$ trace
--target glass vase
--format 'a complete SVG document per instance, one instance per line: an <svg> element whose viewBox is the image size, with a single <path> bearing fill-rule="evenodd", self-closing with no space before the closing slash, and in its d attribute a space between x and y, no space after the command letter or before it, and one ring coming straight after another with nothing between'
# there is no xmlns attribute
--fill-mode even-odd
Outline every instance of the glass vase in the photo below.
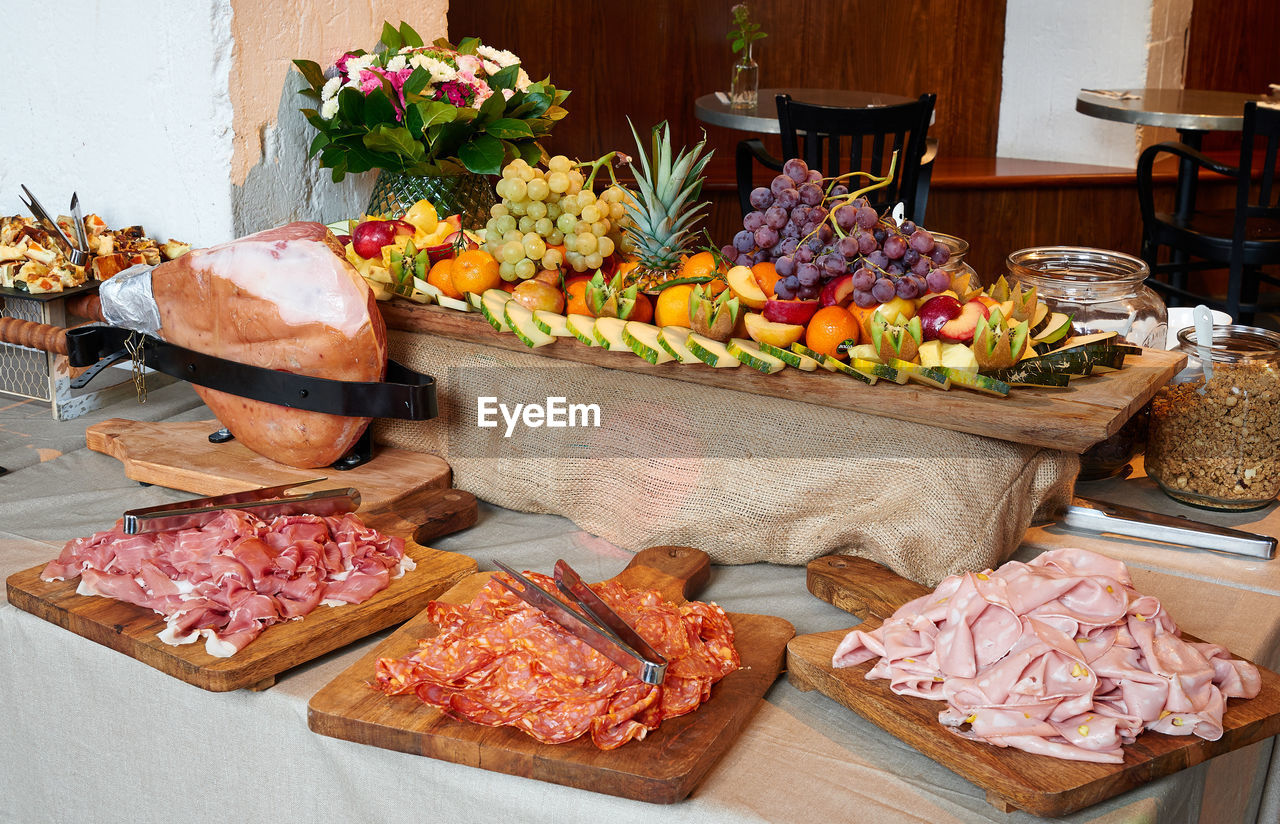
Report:
<svg viewBox="0 0 1280 824"><path fill-rule="evenodd" d="M729 94L732 109L755 109L757 105L757 98L759 75L759 69L758 65L751 55L751 48L749 44L746 50L733 67Z"/></svg>
<svg viewBox="0 0 1280 824"><path fill-rule="evenodd" d="M379 174L370 199L367 214L391 218L402 217L416 201L425 199L432 203L440 217L455 214L462 215L462 227L474 231L481 231L490 217L490 209L497 201L494 191L492 176L467 173L452 175L437 175L415 176L383 169Z"/></svg>

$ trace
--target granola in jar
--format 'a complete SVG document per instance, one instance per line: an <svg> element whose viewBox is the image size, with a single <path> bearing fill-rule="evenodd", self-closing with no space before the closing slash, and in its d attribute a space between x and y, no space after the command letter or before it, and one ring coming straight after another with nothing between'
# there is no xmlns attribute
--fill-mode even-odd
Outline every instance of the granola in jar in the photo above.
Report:
<svg viewBox="0 0 1280 824"><path fill-rule="evenodd" d="M1245 326L1215 327L1212 346L1206 348L1211 371L1207 379L1202 365L1183 372L1184 381L1164 387L1153 399L1145 471L1169 496L1183 503L1219 510L1248 510L1268 505L1280 491L1280 334ZM1194 357L1203 351L1196 345L1194 328L1179 333L1180 347Z"/></svg>

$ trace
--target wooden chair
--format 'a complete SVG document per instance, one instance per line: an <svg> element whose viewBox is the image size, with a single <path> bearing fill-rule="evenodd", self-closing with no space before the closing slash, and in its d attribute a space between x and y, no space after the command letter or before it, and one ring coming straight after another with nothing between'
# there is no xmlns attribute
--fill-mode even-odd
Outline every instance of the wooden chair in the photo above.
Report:
<svg viewBox="0 0 1280 824"><path fill-rule="evenodd" d="M1260 266L1280 263L1280 187L1276 186L1280 140L1280 108L1250 102L1245 105L1240 159L1237 167L1226 166L1181 143L1160 143L1147 148L1140 156L1137 168L1137 182L1143 225L1142 254L1153 274L1170 274L1168 283L1154 278L1147 283L1170 297L1204 303L1223 310L1239 321L1250 322L1258 307L1259 285L1264 281L1280 286L1280 280L1261 272ZM1237 180L1236 208L1221 210L1194 210L1184 215L1155 211L1151 171L1157 157L1165 152L1194 162L1197 175L1202 168ZM1189 271L1224 268L1230 271L1225 301L1189 290L1185 281ZM1173 262L1159 262L1160 248L1167 246L1172 251ZM1261 167L1255 175L1255 151L1261 146ZM1256 190L1252 183L1255 177L1260 178Z"/></svg>
<svg viewBox="0 0 1280 824"><path fill-rule="evenodd" d="M777 173L786 159L799 156L812 168L830 176L856 171L869 172L878 176L887 172L893 151L898 151L898 162L891 185L870 194L871 201L879 210L904 201L907 217L923 225L930 176L937 143L928 141L927 134L936 99L935 94L923 94L916 102L892 106L848 109L795 102L786 94L776 97L784 158L778 160L768 153L759 138L739 142L736 155L736 169L740 200L744 215L750 211L749 194L753 187L753 163L758 162ZM860 179L851 179L850 189L860 188Z"/></svg>

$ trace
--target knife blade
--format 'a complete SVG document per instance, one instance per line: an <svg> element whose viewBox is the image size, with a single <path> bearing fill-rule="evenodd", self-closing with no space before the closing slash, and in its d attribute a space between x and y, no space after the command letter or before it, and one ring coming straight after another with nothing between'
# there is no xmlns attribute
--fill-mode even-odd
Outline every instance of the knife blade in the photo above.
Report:
<svg viewBox="0 0 1280 824"><path fill-rule="evenodd" d="M1276 538L1195 521L1184 517L1137 509L1121 505L1074 497L1061 519L1062 525L1074 529L1100 534L1106 533L1268 560L1274 557L1277 544Z"/></svg>
<svg viewBox="0 0 1280 824"><path fill-rule="evenodd" d="M124 530L126 534L139 534L201 527L210 522L224 510L233 509L247 512L264 519L281 515L306 514L325 516L355 511L360 505L361 495L355 488L340 488L320 491L302 495L253 500L226 500L241 497L250 493L240 493L124 512ZM286 489L299 485L294 483L282 487ZM260 493L268 490L252 490Z"/></svg>

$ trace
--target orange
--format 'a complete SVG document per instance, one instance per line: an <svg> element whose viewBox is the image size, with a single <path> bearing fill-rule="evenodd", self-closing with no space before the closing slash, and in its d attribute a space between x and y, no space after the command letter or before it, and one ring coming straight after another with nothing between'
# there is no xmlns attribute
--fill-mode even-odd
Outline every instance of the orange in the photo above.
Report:
<svg viewBox="0 0 1280 824"><path fill-rule="evenodd" d="M620 274L625 275L635 269L639 264L639 259L632 257L620 257L617 255L613 255L609 258L614 261L614 269L608 276L615 277Z"/></svg>
<svg viewBox="0 0 1280 824"><path fill-rule="evenodd" d="M878 303L866 308L859 307L854 303L850 303L847 310L852 314L859 325L859 343L870 342L869 322L873 314L880 306Z"/></svg>
<svg viewBox="0 0 1280 824"><path fill-rule="evenodd" d="M752 266L751 270L762 290L765 292L766 296L771 298L776 296L775 287L776 282L782 278L776 273L774 263L770 262L761 262Z"/></svg>
<svg viewBox="0 0 1280 824"><path fill-rule="evenodd" d="M463 251L454 260L451 276L454 288L459 291L477 294L483 294L486 290L500 287L502 279L499 273L499 265L496 259L486 251L479 249Z"/></svg>
<svg viewBox="0 0 1280 824"><path fill-rule="evenodd" d="M452 274L454 259L446 258L435 263L427 274L427 282L439 289L445 295L451 298L459 300L463 299L463 295L455 287L452 280Z"/></svg>
<svg viewBox="0 0 1280 824"><path fill-rule="evenodd" d="M680 284L663 289L659 294L656 302L655 315L657 326L675 326L690 328L689 305L689 297L695 287L691 284Z"/></svg>
<svg viewBox="0 0 1280 824"><path fill-rule="evenodd" d="M700 251L684 259L681 265L679 274L679 278L693 278L710 277L717 273L718 269L714 255L709 251Z"/></svg>
<svg viewBox="0 0 1280 824"><path fill-rule="evenodd" d="M654 312L653 303L647 295L643 293L638 293L636 297L636 302L627 320L647 323L653 320L654 316Z"/></svg>
<svg viewBox="0 0 1280 824"><path fill-rule="evenodd" d="M565 313L595 316L586 303L585 291L590 278L582 277L580 278L567 280L565 287L566 302Z"/></svg>
<svg viewBox="0 0 1280 824"><path fill-rule="evenodd" d="M720 277L716 278L703 284L703 291L709 297L715 297L728 288L727 281Z"/></svg>
<svg viewBox="0 0 1280 824"><path fill-rule="evenodd" d="M819 354L830 355L843 360L847 355L838 349L840 344L851 339L856 342L859 336L859 322L848 310L838 306L828 306L817 311L809 322L806 332L806 345Z"/></svg>

